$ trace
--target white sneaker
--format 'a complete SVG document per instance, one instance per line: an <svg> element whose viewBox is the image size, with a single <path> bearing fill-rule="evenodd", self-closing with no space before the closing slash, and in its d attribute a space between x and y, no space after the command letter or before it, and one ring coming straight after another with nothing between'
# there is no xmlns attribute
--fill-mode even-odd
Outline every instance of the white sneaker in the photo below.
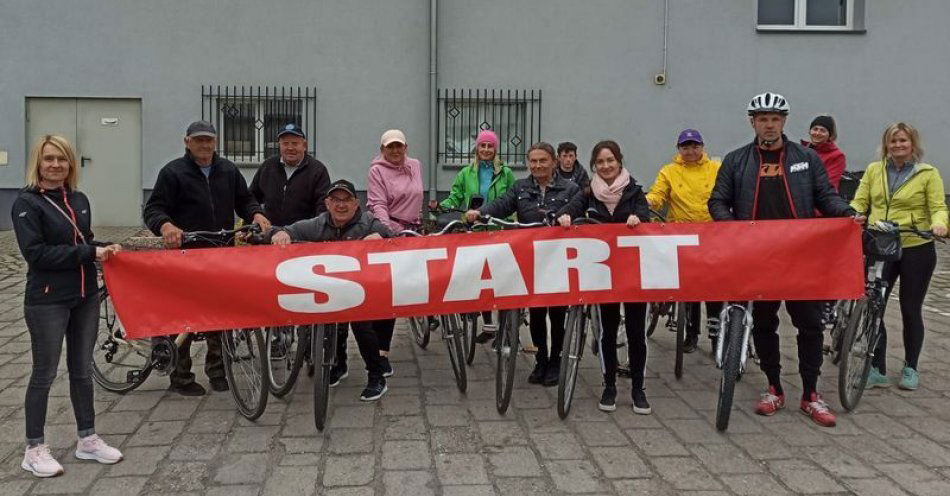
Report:
<svg viewBox="0 0 950 496"><path fill-rule="evenodd" d="M40 444L32 447L27 447L21 464L21 468L32 473L37 477L45 478L57 476L63 474L64 470L61 464L57 462L50 452L49 446L45 444Z"/></svg>
<svg viewBox="0 0 950 496"><path fill-rule="evenodd" d="M123 455L119 450L108 445L97 435L94 434L78 440L75 455L77 459L94 460L103 464L115 464L123 459Z"/></svg>

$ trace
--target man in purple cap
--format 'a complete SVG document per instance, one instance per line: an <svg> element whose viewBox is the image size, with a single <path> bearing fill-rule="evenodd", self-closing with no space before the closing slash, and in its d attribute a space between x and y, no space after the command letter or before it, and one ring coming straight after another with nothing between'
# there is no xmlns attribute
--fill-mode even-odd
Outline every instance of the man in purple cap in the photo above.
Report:
<svg viewBox="0 0 950 496"><path fill-rule="evenodd" d="M652 209L661 210L668 206L667 220L671 222L711 222L712 218L709 212L707 204L715 183L720 163L710 159L705 152L703 139L698 130L685 128L679 135L676 143L677 151L673 157L672 162L662 167L655 183L647 195L647 199ZM700 305L696 303L689 306L690 311L683 352L692 353L697 349L700 326ZM714 342L719 326L719 313L722 303L714 302L706 302L707 323L710 339Z"/></svg>

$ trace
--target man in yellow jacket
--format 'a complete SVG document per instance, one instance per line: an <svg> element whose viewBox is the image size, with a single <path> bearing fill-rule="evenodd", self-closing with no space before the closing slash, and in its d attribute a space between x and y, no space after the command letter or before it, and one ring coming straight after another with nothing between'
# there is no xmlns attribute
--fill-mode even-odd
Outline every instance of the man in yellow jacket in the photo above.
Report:
<svg viewBox="0 0 950 496"><path fill-rule="evenodd" d="M710 159L705 152L703 138L696 129L686 129L681 132L677 140L677 152L670 163L663 166L659 172L656 181L646 196L651 208L658 211L665 206L670 207L666 219L672 222L711 222L712 218L707 206L721 163ZM700 309L699 304L691 304L690 309L689 324L683 352L690 353L696 351L699 333ZM710 338L714 341L719 325L718 317L722 306L722 302L706 302L706 308Z"/></svg>

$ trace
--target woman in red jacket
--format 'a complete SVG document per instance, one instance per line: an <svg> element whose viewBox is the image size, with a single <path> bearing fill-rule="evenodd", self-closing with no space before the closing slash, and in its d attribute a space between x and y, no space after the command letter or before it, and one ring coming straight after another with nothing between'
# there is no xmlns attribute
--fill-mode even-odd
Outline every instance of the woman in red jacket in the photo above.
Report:
<svg viewBox="0 0 950 496"><path fill-rule="evenodd" d="M837 138L836 123L831 115L819 115L811 123L809 132L810 141L801 140L802 145L810 147L816 151L825 166L830 183L836 191L840 191L839 187L842 175L846 168L846 158L844 154L837 146L835 142Z"/></svg>

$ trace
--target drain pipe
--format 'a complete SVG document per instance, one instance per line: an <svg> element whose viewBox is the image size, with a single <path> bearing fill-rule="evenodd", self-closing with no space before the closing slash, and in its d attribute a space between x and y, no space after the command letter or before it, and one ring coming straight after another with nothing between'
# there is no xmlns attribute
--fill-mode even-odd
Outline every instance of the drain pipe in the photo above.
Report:
<svg viewBox="0 0 950 496"><path fill-rule="evenodd" d="M437 199L438 158L437 154L438 144L438 121L437 117L438 105L438 78L437 74L438 40L438 0L430 0L429 15L429 130L429 200Z"/></svg>

